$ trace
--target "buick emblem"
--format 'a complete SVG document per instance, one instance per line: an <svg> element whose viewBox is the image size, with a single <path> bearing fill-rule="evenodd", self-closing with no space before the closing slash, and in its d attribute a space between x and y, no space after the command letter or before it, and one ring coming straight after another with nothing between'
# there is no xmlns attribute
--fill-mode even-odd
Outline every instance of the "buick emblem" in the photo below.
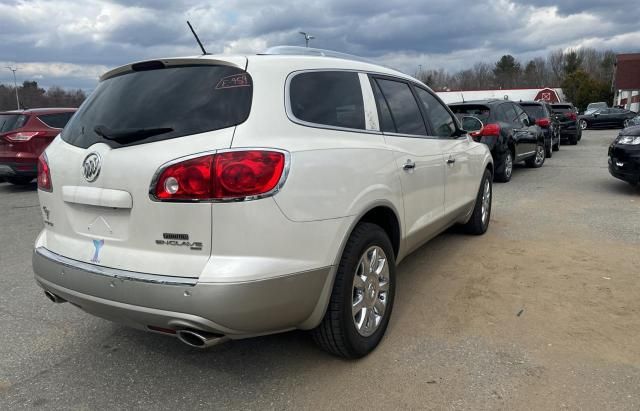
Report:
<svg viewBox="0 0 640 411"><path fill-rule="evenodd" d="M98 177L100 173L101 167L101 158L99 154L94 152L86 156L84 160L82 165L82 169L83 175L87 182L94 182Z"/></svg>

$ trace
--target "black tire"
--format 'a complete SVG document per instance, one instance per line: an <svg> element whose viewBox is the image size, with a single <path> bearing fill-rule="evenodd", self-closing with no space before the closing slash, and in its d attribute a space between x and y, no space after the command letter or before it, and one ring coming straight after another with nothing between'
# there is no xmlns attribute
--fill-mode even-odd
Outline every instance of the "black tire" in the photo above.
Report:
<svg viewBox="0 0 640 411"><path fill-rule="evenodd" d="M545 162L544 149L544 143L541 143L539 141L536 147L536 154L532 157L526 160L525 162L528 167L533 168L537 168L541 167L544 163Z"/></svg>
<svg viewBox="0 0 640 411"><path fill-rule="evenodd" d="M352 359L363 357L375 349L383 337L392 313L395 291L395 257L391 243L385 231L379 225L364 222L357 225L348 240L342 255L337 271L329 304L323 319L319 326L312 331L314 341L324 350L334 355ZM352 301L354 294L354 278L360 259L369 248L375 246L379 247L385 254L389 274L386 298L386 308L378 326L370 336L362 336L357 330L352 312Z"/></svg>
<svg viewBox="0 0 640 411"><path fill-rule="evenodd" d="M490 170L485 170L476 199L475 205L471 216L468 222L462 227L466 232L473 235L481 235L486 232L490 223L492 198L492 176ZM484 198L487 183L489 194L488 205L486 211L487 212L486 217L483 218L483 212Z"/></svg>
<svg viewBox="0 0 640 411"><path fill-rule="evenodd" d="M7 181L12 184L14 185L23 186L29 185L34 179L33 177L15 176L13 177L7 177Z"/></svg>
<svg viewBox="0 0 640 411"><path fill-rule="evenodd" d="M570 145L577 145L578 141L577 137L575 136L571 136L570 135L569 140Z"/></svg>
<svg viewBox="0 0 640 411"><path fill-rule="evenodd" d="M502 167L502 171L496 173L495 177L495 181L505 183L510 181L512 177L513 167L513 156L511 150L507 150L502 156L502 162L501 160ZM509 161L511 165L508 170L506 165Z"/></svg>
<svg viewBox="0 0 640 411"><path fill-rule="evenodd" d="M551 143L548 145L545 144L545 157L548 158L552 158L553 154L553 151L557 151L553 145L553 144L552 140Z"/></svg>

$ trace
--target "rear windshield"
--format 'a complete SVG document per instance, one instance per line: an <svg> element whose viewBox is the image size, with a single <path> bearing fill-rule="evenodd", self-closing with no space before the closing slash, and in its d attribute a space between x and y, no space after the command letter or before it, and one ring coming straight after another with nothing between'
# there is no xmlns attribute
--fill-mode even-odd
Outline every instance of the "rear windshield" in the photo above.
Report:
<svg viewBox="0 0 640 411"><path fill-rule="evenodd" d="M552 111L555 113L567 113L574 112L572 106L564 105L553 105L552 107Z"/></svg>
<svg viewBox="0 0 640 411"><path fill-rule="evenodd" d="M486 124L488 122L490 115L490 111L489 107L481 105L454 105L449 107L460 121L464 116L472 116L476 117Z"/></svg>
<svg viewBox="0 0 640 411"><path fill-rule="evenodd" d="M529 116L538 119L547 117L547 115L542 105L522 105L521 103L521 106Z"/></svg>
<svg viewBox="0 0 640 411"><path fill-rule="evenodd" d="M67 123L70 119L74 113L72 112L64 112L60 113L56 113L39 115L38 117L42 122L48 126L54 128L58 128L60 129L64 128Z"/></svg>
<svg viewBox="0 0 640 411"><path fill-rule="evenodd" d="M63 140L78 147L87 148L96 143L103 142L114 148L164 140L235 126L245 121L250 113L252 94L252 80L248 73L238 68L212 65L192 65L154 69L128 73L102 81L67 125L62 134ZM104 138L117 135L136 135L136 131L140 131L135 138L115 140Z"/></svg>
<svg viewBox="0 0 640 411"><path fill-rule="evenodd" d="M27 122L28 116L19 114L0 114L0 133L8 132L17 129L21 127Z"/></svg>

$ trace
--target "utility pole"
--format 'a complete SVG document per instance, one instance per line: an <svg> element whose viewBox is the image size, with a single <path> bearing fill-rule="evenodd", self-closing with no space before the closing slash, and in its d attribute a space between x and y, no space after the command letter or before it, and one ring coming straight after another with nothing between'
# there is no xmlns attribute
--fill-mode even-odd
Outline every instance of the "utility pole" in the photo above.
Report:
<svg viewBox="0 0 640 411"><path fill-rule="evenodd" d="M315 39L315 37L311 35L308 34L308 33L300 31L302 32L298 32L303 35L305 39L305 45L308 49L309 45L309 40Z"/></svg>
<svg viewBox="0 0 640 411"><path fill-rule="evenodd" d="M20 105L18 93L17 83L16 76L16 71L20 68L16 67L7 66L6 68L7 68L13 72L14 83L14 87L15 91L17 108L18 110L20 109Z"/></svg>

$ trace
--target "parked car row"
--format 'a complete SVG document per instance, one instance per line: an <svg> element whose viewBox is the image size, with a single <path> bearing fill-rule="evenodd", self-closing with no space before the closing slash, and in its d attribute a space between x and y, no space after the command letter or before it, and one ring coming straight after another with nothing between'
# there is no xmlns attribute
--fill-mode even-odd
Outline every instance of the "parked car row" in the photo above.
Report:
<svg viewBox="0 0 640 411"><path fill-rule="evenodd" d="M72 108L48 108L44 109L35 109L0 112L0 177L15 185L25 185L31 183L37 176L37 166L38 158L41 154L65 126L76 110Z"/></svg>

